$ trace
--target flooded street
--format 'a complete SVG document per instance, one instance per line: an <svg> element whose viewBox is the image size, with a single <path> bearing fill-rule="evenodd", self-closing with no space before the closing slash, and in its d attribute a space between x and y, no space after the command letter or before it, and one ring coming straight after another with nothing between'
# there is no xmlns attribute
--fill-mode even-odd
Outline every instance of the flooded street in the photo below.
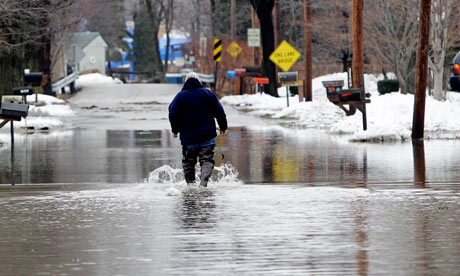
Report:
<svg viewBox="0 0 460 276"><path fill-rule="evenodd" d="M137 118L145 127L150 120L161 122L159 129L136 130L128 111L117 119L127 121L118 129L101 127L84 116L78 118L77 127L61 132L40 133L16 136L14 175L11 179L10 146L0 147L0 276L32 275L341 275L460 275L460 143L455 140L429 140L422 143L350 143L342 136L332 136L318 130L291 130L275 126L233 124L227 136L217 138L215 175L207 188L186 187L182 174L180 142L164 127L166 104L157 104L158 113L146 120ZM88 104L77 99L80 108L108 121L113 106L87 109ZM247 120L240 113L239 122ZM139 102L152 102L148 97Z"/></svg>

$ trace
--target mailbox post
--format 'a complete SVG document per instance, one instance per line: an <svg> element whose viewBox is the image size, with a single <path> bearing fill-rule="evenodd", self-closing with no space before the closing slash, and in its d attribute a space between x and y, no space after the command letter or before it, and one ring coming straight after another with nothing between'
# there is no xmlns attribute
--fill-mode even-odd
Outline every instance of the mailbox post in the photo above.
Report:
<svg viewBox="0 0 460 276"><path fill-rule="evenodd" d="M27 95L31 95L35 92L34 91L32 87L15 87L17 88L13 88L13 95L19 95L23 97L23 103L27 104Z"/></svg>
<svg viewBox="0 0 460 276"><path fill-rule="evenodd" d="M254 77L255 89L255 93L257 93L259 89L258 85L260 84L264 85L265 84L269 84L269 79L267 78L260 78Z"/></svg>
<svg viewBox="0 0 460 276"><path fill-rule="evenodd" d="M289 108L289 90L290 86L296 86L303 85L303 81L299 81L298 78L298 72L279 72L278 75L278 79L281 84L286 85L286 89L287 105Z"/></svg>
<svg viewBox="0 0 460 276"><path fill-rule="evenodd" d="M39 72L34 73L30 73L27 68L27 70L25 70L24 79L25 85L33 87L36 96L35 99L36 104L38 101L38 87L40 87L42 83L43 79L43 73Z"/></svg>
<svg viewBox="0 0 460 276"><path fill-rule="evenodd" d="M361 88L342 89L345 82L341 80L329 81L323 81L323 85L326 89L327 96L330 101L344 110L347 116L350 116L355 114L357 110L361 111L363 118L363 130L367 130L367 120L366 103L371 103L370 99L368 99L371 95L365 92L364 79L363 75L360 75ZM344 107L348 104L348 108Z"/></svg>
<svg viewBox="0 0 460 276"><path fill-rule="evenodd" d="M14 180L14 125L13 121L21 121L21 118L27 117L28 113L29 105L25 104L13 103L2 103L2 100L0 96L0 117L3 121L0 124L0 128L4 127L9 121L10 123L11 147L11 171L12 185L15 185ZM30 88L14 88L13 91L15 93L31 93L32 89Z"/></svg>
<svg viewBox="0 0 460 276"><path fill-rule="evenodd" d="M243 78L246 77L246 69L242 68L234 69L236 77L239 81L239 87L235 87L234 95L235 94L242 95L243 93Z"/></svg>

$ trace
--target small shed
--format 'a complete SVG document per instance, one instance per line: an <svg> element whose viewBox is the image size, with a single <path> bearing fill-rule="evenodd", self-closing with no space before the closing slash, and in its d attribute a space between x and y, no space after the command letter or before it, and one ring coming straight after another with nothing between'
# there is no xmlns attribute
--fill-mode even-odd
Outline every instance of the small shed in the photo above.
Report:
<svg viewBox="0 0 460 276"><path fill-rule="evenodd" d="M72 43L71 47L68 49L67 56L69 60L69 63L74 65L76 71L81 71L92 70L96 69L102 74L106 74L106 54L108 45L99 32L78 32L73 34Z"/></svg>

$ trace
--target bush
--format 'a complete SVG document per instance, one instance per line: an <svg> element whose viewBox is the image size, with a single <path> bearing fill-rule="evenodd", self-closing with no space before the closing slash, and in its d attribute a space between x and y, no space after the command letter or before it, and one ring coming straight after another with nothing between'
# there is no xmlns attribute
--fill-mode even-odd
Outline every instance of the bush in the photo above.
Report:
<svg viewBox="0 0 460 276"><path fill-rule="evenodd" d="M388 93L395 92L399 91L399 84L398 80L382 80L377 82L377 87L380 94L384 94Z"/></svg>

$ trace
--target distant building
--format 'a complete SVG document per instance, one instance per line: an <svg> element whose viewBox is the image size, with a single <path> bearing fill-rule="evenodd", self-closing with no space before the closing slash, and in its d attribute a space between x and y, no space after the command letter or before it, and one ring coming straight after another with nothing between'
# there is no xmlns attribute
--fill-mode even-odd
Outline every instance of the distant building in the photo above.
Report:
<svg viewBox="0 0 460 276"><path fill-rule="evenodd" d="M74 33L72 38L72 42L66 53L69 63L76 71L98 70L100 73L105 75L106 71L106 54L108 45L103 38L98 32L80 32L78 33Z"/></svg>

